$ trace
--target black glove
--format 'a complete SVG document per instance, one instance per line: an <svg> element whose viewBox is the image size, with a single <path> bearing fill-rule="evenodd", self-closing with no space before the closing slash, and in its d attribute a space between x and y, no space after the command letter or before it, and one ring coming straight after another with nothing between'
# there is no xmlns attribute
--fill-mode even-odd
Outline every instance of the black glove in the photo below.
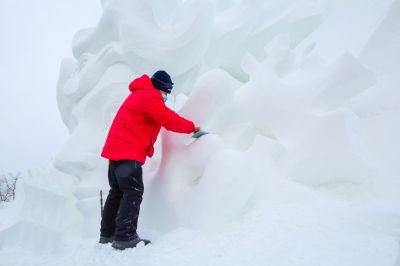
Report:
<svg viewBox="0 0 400 266"><path fill-rule="evenodd" d="M194 138L199 138L204 135L208 134L210 133L201 130L197 130L199 131L194 132L192 136Z"/></svg>

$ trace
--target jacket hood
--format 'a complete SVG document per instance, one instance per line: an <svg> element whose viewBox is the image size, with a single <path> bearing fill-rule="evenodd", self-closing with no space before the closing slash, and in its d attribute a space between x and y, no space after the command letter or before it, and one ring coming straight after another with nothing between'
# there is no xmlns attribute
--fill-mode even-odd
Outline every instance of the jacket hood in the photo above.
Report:
<svg viewBox="0 0 400 266"><path fill-rule="evenodd" d="M155 89L149 76L145 74L140 77L135 79L130 83L129 88L129 89L131 92L142 89Z"/></svg>

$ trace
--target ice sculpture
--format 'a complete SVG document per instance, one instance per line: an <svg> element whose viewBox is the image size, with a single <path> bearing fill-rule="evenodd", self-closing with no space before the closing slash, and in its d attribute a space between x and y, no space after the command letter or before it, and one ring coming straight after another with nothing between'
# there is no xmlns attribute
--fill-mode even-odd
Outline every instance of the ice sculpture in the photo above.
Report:
<svg viewBox="0 0 400 266"><path fill-rule="evenodd" d="M332 1L265 1L193 0L189 1L167 0L104 0L103 15L95 27L78 31L73 42L73 58L63 59L57 86L57 98L61 116L71 135L49 173L40 179L22 181L18 187L19 199L15 206L19 211L15 219L0 229L0 247L13 246L33 249L60 250L65 239L97 236L99 228L99 190L107 191L106 161L99 156L108 128L119 105L129 92L127 86L132 79L144 73L151 73L158 69L165 69L173 75L175 100L169 105L213 133L195 141L188 136L162 131L154 156L145 166L145 193L139 229L155 236L181 226L203 230L217 230L246 213L260 200L283 203L316 201L326 194L337 198L399 200L395 188L399 183L400 170L395 150L399 150L399 93L397 89L399 64L399 1L387 1L374 11L357 0L334 5ZM352 37L346 30L333 27L342 12L357 17L363 8L373 15L374 28L363 31L363 25L352 25L358 32ZM325 36L337 36L341 29L348 39L326 41ZM348 12L347 5L358 8Z"/></svg>

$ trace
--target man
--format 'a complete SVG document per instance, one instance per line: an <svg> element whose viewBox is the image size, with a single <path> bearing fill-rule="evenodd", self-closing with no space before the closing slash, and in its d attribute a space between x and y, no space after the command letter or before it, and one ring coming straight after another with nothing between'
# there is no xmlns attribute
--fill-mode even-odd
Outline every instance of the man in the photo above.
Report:
<svg viewBox="0 0 400 266"><path fill-rule="evenodd" d="M133 248L141 241L146 245L151 241L140 238L136 231L143 191L142 166L145 162L147 156L152 157L154 151L153 147L162 126L168 130L180 133L188 133L197 132L200 128L190 121L180 116L164 105L167 98L173 87L172 81L167 72L159 70L150 78L146 75L141 76L130 83L129 88L131 92L119 109L113 121L104 146L101 156L109 159L108 180L111 188L105 202L101 224L99 243L111 243L114 248L118 249Z"/></svg>

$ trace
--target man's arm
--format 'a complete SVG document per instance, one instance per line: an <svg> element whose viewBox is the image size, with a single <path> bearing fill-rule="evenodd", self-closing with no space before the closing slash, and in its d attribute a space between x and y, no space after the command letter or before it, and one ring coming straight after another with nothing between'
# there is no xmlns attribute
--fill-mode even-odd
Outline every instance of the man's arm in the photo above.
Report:
<svg viewBox="0 0 400 266"><path fill-rule="evenodd" d="M180 133L190 133L194 132L197 128L193 122L182 117L172 110L167 107L164 103L162 98L155 94L151 94L147 99L144 106L144 110L147 115L157 123L162 126L168 130Z"/></svg>

